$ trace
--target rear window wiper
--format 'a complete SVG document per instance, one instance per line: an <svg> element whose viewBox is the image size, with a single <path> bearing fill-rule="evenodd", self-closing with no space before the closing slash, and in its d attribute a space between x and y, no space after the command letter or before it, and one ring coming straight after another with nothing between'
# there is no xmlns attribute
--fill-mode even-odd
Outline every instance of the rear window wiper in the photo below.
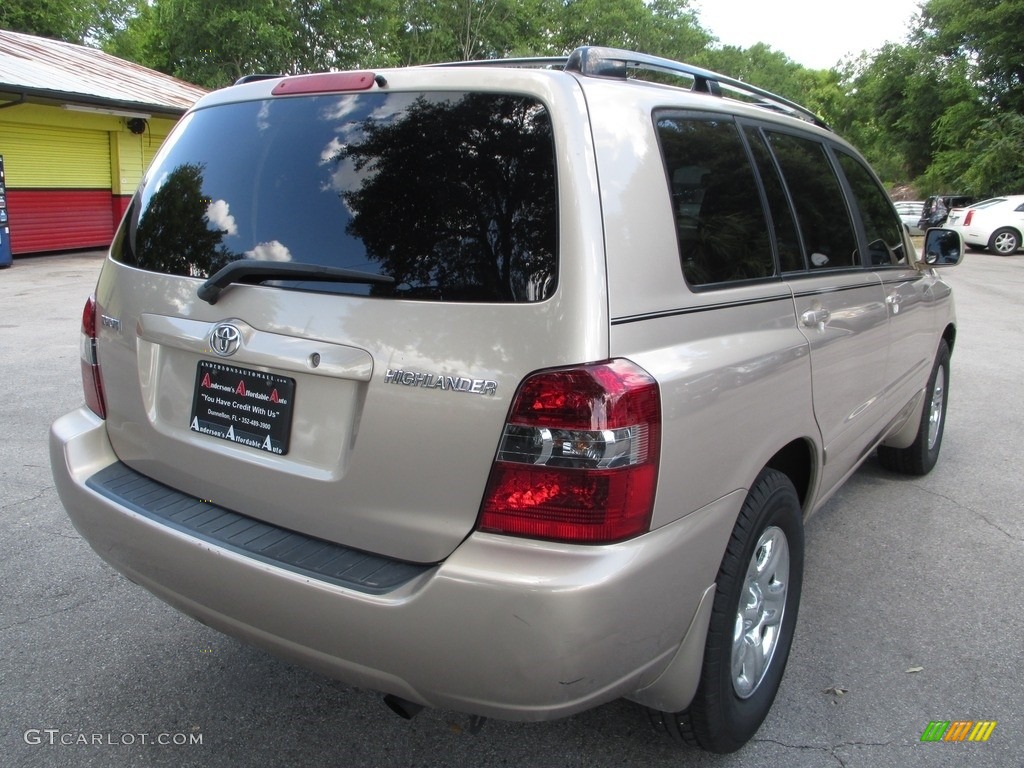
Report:
<svg viewBox="0 0 1024 768"><path fill-rule="evenodd" d="M330 266L287 262L277 262L252 259L242 259L230 263L208 278L197 290L198 298L212 305L216 303L223 290L232 283L255 283L271 279L285 279L372 284L393 284L395 279L389 276Z"/></svg>

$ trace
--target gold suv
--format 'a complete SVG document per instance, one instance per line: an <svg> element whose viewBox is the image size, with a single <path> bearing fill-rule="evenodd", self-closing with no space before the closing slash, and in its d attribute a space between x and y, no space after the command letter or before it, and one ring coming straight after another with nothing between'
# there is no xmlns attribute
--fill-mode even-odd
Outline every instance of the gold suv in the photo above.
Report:
<svg viewBox="0 0 1024 768"><path fill-rule="evenodd" d="M425 705L516 720L556 719L623 696L647 706L659 728L713 751L736 750L757 731L779 688L796 623L804 558L803 523L875 449L884 466L910 473L929 472L939 456L955 331L952 295L937 270L962 258L958 234L932 229L920 259L878 179L858 153L803 107L744 83L678 62L613 49L583 48L568 57L254 79L206 96L184 117L149 169L124 218L82 320L82 367L86 404L53 424L50 453L59 494L76 527L99 555L132 580L203 623L354 684L379 690L406 717Z"/></svg>

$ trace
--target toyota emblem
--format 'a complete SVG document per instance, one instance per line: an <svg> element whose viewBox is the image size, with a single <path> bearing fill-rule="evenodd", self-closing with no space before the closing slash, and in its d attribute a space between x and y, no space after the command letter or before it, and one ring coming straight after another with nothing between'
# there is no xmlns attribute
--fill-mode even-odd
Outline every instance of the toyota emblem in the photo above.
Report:
<svg viewBox="0 0 1024 768"><path fill-rule="evenodd" d="M239 330L235 326L228 323L222 323L215 326L210 336L210 346L213 352L222 357L227 357L232 355L238 350L241 340L241 335Z"/></svg>

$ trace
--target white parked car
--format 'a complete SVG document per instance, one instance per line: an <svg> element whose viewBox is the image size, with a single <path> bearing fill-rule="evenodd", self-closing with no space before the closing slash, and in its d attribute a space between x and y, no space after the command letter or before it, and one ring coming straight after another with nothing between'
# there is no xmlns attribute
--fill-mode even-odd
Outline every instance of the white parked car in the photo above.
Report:
<svg viewBox="0 0 1024 768"><path fill-rule="evenodd" d="M952 209L945 226L960 232L964 241L967 246L982 249L986 249L998 255L1007 256L1015 254L1021 247L1024 230L1024 195L1013 195L989 199L965 208Z"/></svg>

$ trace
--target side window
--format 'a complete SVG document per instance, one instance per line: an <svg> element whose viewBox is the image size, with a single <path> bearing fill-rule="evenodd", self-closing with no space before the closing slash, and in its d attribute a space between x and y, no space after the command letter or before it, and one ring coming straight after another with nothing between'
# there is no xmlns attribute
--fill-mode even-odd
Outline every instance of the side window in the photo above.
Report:
<svg viewBox="0 0 1024 768"><path fill-rule="evenodd" d="M887 195L864 165L857 159L843 151L837 149L837 157L851 188L862 219L867 241L867 263L873 266L881 266L896 263L906 263L902 233L902 226L896 215Z"/></svg>
<svg viewBox="0 0 1024 768"><path fill-rule="evenodd" d="M668 180L676 223L678 243L684 277L689 284L697 286L771 277L775 272L769 233L753 169L735 123L727 118L684 115L662 113L656 116L656 126Z"/></svg>
<svg viewBox="0 0 1024 768"><path fill-rule="evenodd" d="M755 163L762 180L772 222L774 226L780 264L782 272L792 272L806 269L801 249L796 225L778 172L761 132L754 127L746 127L745 133L753 154Z"/></svg>
<svg viewBox="0 0 1024 768"><path fill-rule="evenodd" d="M859 266L856 238L840 183L830 164L826 148L821 142L787 134L768 132L769 142L780 166L785 183L790 193L811 270Z"/></svg>

